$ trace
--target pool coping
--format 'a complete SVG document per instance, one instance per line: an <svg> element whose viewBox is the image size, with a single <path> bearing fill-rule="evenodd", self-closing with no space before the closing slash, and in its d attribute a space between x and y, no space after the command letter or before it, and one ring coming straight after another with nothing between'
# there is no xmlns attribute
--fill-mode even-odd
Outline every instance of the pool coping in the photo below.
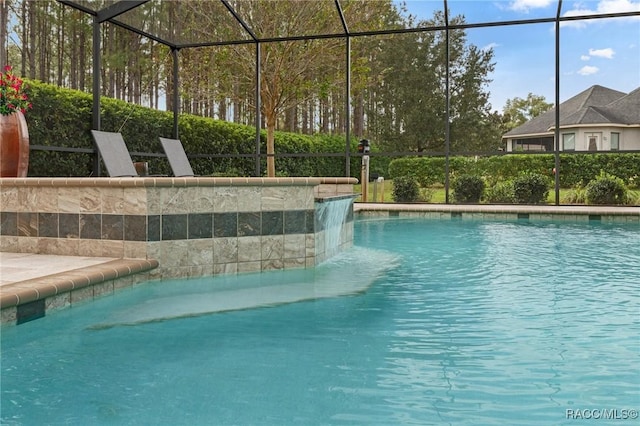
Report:
<svg viewBox="0 0 640 426"><path fill-rule="evenodd" d="M356 202L354 205L354 211L422 211L445 212L490 213L516 213L558 214L563 215L570 214L574 215L578 214L585 215L611 215L616 216L621 215L640 216L640 206L596 206L574 205L511 205L489 204L440 204L418 203L366 203Z"/></svg>
<svg viewBox="0 0 640 426"><path fill-rule="evenodd" d="M150 279L148 272L158 267L160 263L153 259L131 259L123 258L43 276L5 284L0 287L0 308L2 312L2 324L18 324L42 317L48 311L70 306L81 301L98 297L142 281L146 281Z"/></svg>

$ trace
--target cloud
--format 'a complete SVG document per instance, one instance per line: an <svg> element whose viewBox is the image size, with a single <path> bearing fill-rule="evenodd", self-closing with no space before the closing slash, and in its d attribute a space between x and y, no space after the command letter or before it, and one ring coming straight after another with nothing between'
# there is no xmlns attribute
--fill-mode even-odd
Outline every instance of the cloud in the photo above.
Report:
<svg viewBox="0 0 640 426"><path fill-rule="evenodd" d="M584 61L588 61L590 58L590 56L588 55L581 55L580 59Z"/></svg>
<svg viewBox="0 0 640 426"><path fill-rule="evenodd" d="M482 51L487 51L493 49L500 46L500 44L493 42L492 42L481 48Z"/></svg>
<svg viewBox="0 0 640 426"><path fill-rule="evenodd" d="M600 0L595 9L585 9L580 3L576 3L576 8L568 10L563 14L564 17L577 16L581 16L597 14L624 13L627 12L636 12L640 11L640 1L626 0ZM589 21L566 21L561 23L561 26L564 26L576 28L584 28ZM639 20L640 16L632 16L625 19Z"/></svg>
<svg viewBox="0 0 640 426"><path fill-rule="evenodd" d="M610 59L612 59L615 53L613 49L609 48L604 48L606 49L589 49L589 55L592 57L600 57Z"/></svg>
<svg viewBox="0 0 640 426"><path fill-rule="evenodd" d="M600 69L594 66L585 66L578 70L578 74L585 76L591 75L597 73L599 70Z"/></svg>
<svg viewBox="0 0 640 426"><path fill-rule="evenodd" d="M544 8L548 6L553 3L557 3L553 0L514 0L509 4L509 9L522 12L527 12L531 9Z"/></svg>
<svg viewBox="0 0 640 426"><path fill-rule="evenodd" d="M625 12L640 11L640 1L622 0L603 0L598 3L597 10L600 13L620 13Z"/></svg>

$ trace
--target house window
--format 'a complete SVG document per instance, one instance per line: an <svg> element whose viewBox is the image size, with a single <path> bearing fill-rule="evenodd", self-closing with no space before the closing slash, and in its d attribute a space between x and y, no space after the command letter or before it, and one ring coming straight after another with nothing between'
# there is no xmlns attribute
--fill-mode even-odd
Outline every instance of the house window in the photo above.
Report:
<svg viewBox="0 0 640 426"><path fill-rule="evenodd" d="M537 138L515 139L512 142L512 151L520 151L524 152L529 151L554 151L553 137L539 137Z"/></svg>
<svg viewBox="0 0 640 426"><path fill-rule="evenodd" d="M571 151L575 150L575 134L573 133L569 133L567 134L563 134L562 137L563 147L563 151Z"/></svg>
<svg viewBox="0 0 640 426"><path fill-rule="evenodd" d="M620 135L621 134L612 132L611 135L611 150L619 150L620 148L619 143L619 139Z"/></svg>

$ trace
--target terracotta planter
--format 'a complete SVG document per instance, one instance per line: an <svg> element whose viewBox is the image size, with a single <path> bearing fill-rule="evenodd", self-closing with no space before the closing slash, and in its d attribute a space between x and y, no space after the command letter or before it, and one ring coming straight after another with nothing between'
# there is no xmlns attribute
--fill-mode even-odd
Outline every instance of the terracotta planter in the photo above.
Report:
<svg viewBox="0 0 640 426"><path fill-rule="evenodd" d="M24 116L21 112L17 112L10 115L0 115L0 177L27 177L29 158L29 137L27 125Z"/></svg>

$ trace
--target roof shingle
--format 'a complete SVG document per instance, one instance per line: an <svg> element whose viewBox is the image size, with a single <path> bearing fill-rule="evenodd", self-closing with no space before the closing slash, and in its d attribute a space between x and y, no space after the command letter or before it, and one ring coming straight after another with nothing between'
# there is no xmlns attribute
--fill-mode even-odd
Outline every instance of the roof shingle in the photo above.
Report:
<svg viewBox="0 0 640 426"><path fill-rule="evenodd" d="M560 126L587 124L640 124L640 87L628 94L601 86L595 85L560 104ZM547 134L555 125L555 107L548 111L515 128L503 135L504 138L524 135Z"/></svg>

